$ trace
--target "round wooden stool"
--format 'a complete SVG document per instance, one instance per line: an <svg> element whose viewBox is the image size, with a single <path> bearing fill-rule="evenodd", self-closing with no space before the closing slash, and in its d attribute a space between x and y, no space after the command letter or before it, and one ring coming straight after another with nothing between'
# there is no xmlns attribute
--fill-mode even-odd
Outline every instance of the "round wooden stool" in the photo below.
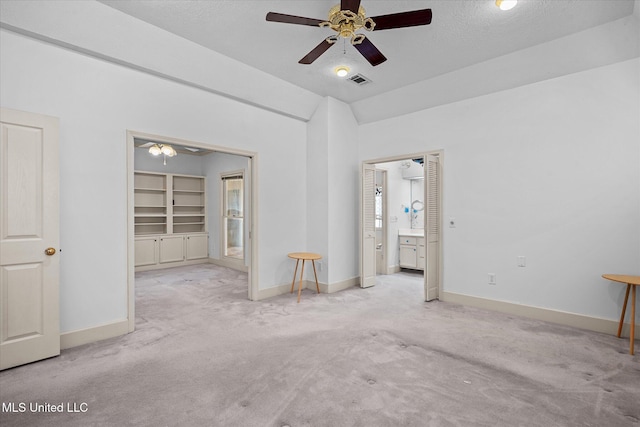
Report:
<svg viewBox="0 0 640 427"><path fill-rule="evenodd" d="M305 252L295 252L287 254L289 258L296 259L296 265L295 269L290 293L293 293L296 277L299 262L302 260L302 266L298 290L298 295L297 302L300 303L302 285L304 269L304 265L305 261L310 260L312 261L317 291L320 294L319 288L315 264L315 260L318 260L322 258L320 254Z"/></svg>
<svg viewBox="0 0 640 427"><path fill-rule="evenodd" d="M617 336L620 337L622 331L624 320L627 303L629 298L630 290L632 291L632 301L630 325L630 349L629 354L634 355L635 324L636 298L636 287L640 286L640 276L621 275L611 274L604 274L602 277L609 280L621 283L626 283L627 285L626 292L621 315Z"/></svg>

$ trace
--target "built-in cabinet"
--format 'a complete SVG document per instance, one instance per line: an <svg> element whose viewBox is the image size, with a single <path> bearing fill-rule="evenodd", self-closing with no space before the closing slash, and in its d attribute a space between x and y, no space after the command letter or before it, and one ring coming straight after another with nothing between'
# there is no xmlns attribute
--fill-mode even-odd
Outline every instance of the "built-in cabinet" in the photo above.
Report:
<svg viewBox="0 0 640 427"><path fill-rule="evenodd" d="M134 175L134 201L135 265L138 271L200 262L208 257L208 240L205 189L205 177L197 176L136 171Z"/></svg>
<svg viewBox="0 0 640 427"><path fill-rule="evenodd" d="M400 267L419 270L424 270L426 263L425 237L407 236L399 236L400 260Z"/></svg>

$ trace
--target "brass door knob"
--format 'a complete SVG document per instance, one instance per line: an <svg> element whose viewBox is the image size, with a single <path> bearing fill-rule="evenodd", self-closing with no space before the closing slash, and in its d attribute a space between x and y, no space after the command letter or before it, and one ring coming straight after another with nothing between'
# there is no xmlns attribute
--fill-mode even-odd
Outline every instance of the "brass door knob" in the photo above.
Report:
<svg viewBox="0 0 640 427"><path fill-rule="evenodd" d="M50 247L44 251L46 255L51 256L55 254L57 249Z"/></svg>

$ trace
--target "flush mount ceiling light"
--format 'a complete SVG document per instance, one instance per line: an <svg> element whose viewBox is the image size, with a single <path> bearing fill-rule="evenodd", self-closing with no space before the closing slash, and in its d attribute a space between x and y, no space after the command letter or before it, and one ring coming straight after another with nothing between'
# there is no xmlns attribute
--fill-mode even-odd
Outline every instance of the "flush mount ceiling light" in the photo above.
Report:
<svg viewBox="0 0 640 427"><path fill-rule="evenodd" d="M173 157L177 155L176 150L172 146L165 144L153 144L149 149L149 153L155 156L162 154L164 159L164 165L166 165L166 157Z"/></svg>
<svg viewBox="0 0 640 427"><path fill-rule="evenodd" d="M334 69L337 76L341 77L345 77L348 73L350 69L346 66L340 66Z"/></svg>
<svg viewBox="0 0 640 427"><path fill-rule="evenodd" d="M517 0L496 0L495 2L496 6L500 8L501 10L506 11L511 9L515 7L517 3Z"/></svg>

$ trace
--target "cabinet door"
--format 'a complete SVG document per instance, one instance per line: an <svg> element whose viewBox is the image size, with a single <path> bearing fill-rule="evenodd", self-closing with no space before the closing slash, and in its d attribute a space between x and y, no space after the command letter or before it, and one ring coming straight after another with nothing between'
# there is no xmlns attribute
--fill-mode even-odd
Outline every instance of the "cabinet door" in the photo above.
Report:
<svg viewBox="0 0 640 427"><path fill-rule="evenodd" d="M400 266L408 268L415 268L417 265L417 261L416 246L400 245Z"/></svg>
<svg viewBox="0 0 640 427"><path fill-rule="evenodd" d="M148 237L144 238L135 238L135 265L136 267L140 266L153 265L158 263L158 249L157 237Z"/></svg>
<svg viewBox="0 0 640 427"><path fill-rule="evenodd" d="M186 259L189 260L199 259L208 257L208 234L196 234L194 235L186 235Z"/></svg>
<svg viewBox="0 0 640 427"><path fill-rule="evenodd" d="M160 242L159 251L160 263L175 262L184 261L184 240L183 236L170 236L161 237Z"/></svg>
<svg viewBox="0 0 640 427"><path fill-rule="evenodd" d="M417 245L417 268L420 269L425 270L426 260L425 242L424 238L418 238Z"/></svg>

